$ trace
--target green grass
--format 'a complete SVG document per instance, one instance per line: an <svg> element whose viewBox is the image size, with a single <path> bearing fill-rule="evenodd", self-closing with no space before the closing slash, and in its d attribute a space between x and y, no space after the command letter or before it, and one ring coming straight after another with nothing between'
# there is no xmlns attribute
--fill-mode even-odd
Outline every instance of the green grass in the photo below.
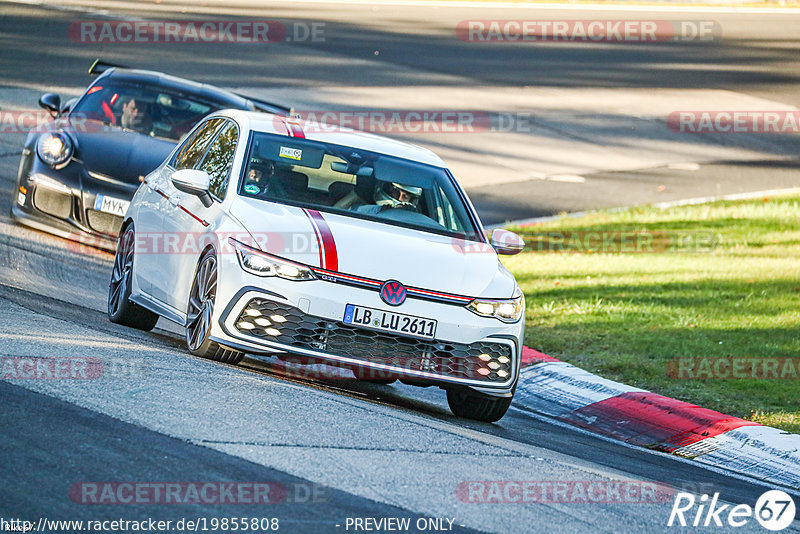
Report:
<svg viewBox="0 0 800 534"><path fill-rule="evenodd" d="M668 361L678 357L711 358L800 358L800 197L790 196L748 201L722 202L665 209L645 207L616 212L600 212L523 228L510 228L522 234L534 250L502 260L516 276L527 297L527 345L603 376L729 414L800 433L800 379L716 379L694 380L671 378L667 372ZM607 232L619 245L621 232L640 232L642 252L548 252L553 249L589 250L602 241L586 241L584 232ZM676 246L675 237L690 237ZM560 237L557 233L578 232Z"/></svg>

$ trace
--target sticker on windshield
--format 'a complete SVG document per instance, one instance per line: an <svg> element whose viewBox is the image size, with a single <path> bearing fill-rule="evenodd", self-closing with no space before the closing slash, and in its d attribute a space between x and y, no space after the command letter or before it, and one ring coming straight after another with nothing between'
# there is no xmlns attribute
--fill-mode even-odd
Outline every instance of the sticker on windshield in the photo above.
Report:
<svg viewBox="0 0 800 534"><path fill-rule="evenodd" d="M249 194L256 194L260 193L260 189L257 185L253 184L246 184L244 188L245 192Z"/></svg>
<svg viewBox="0 0 800 534"><path fill-rule="evenodd" d="M302 150L298 149L281 146L279 153L280 157L296 160L301 160L302 156Z"/></svg>

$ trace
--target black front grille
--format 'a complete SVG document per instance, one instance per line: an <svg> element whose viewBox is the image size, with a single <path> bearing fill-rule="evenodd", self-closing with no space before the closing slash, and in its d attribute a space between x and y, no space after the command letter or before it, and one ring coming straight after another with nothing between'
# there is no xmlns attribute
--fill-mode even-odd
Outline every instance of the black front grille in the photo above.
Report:
<svg viewBox="0 0 800 534"><path fill-rule="evenodd" d="M115 236L119 234L120 228L124 218L115 215L95 210L89 209L87 212L87 216L88 222L92 229L98 232Z"/></svg>
<svg viewBox="0 0 800 534"><path fill-rule="evenodd" d="M34 206L39 210L45 213L64 219L68 218L71 214L72 200L72 195L68 193L60 192L41 187L36 187L34 191L33 202Z"/></svg>
<svg viewBox="0 0 800 534"><path fill-rule="evenodd" d="M493 382L505 382L511 377L513 356L511 346L501 343L481 342L469 344L424 340L358 328L340 322L307 315L297 308L265 299L254 298L245 306L234 324L238 331L248 335L294 347L317 351L373 363L387 365L407 370L420 371L448 377Z"/></svg>

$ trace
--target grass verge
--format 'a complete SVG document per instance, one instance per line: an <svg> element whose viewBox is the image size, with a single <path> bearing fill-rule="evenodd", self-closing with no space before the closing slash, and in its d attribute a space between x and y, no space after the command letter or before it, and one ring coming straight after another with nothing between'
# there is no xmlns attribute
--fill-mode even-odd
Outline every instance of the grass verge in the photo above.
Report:
<svg viewBox="0 0 800 534"><path fill-rule="evenodd" d="M611 379L730 414L800 433L800 292L800 195L743 201L721 202L664 209L646 207L614 212L605 211L511 230L521 233L528 244L524 253L503 260L522 286L527 299L527 345Z"/></svg>

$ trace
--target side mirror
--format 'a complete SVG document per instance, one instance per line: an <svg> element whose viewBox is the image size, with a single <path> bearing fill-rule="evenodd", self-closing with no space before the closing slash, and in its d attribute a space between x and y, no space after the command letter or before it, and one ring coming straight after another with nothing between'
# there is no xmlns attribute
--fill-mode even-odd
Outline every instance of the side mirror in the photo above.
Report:
<svg viewBox="0 0 800 534"><path fill-rule="evenodd" d="M210 176L204 171L192 169L182 169L172 174L171 181L175 188L182 192L192 195L197 196L206 208L210 207L213 203L213 200L209 193L210 181Z"/></svg>
<svg viewBox="0 0 800 534"><path fill-rule="evenodd" d="M49 112L53 117L57 117L61 112L61 100L59 94L48 93L41 96L38 103L41 107Z"/></svg>
<svg viewBox="0 0 800 534"><path fill-rule="evenodd" d="M514 255L520 253L523 249L525 245L524 241L520 236L513 232L502 229L497 229L493 231L491 238L491 245L499 255Z"/></svg>
<svg viewBox="0 0 800 534"><path fill-rule="evenodd" d="M68 113L77 102L79 98L73 98L64 103L61 110L62 115L63 114Z"/></svg>

